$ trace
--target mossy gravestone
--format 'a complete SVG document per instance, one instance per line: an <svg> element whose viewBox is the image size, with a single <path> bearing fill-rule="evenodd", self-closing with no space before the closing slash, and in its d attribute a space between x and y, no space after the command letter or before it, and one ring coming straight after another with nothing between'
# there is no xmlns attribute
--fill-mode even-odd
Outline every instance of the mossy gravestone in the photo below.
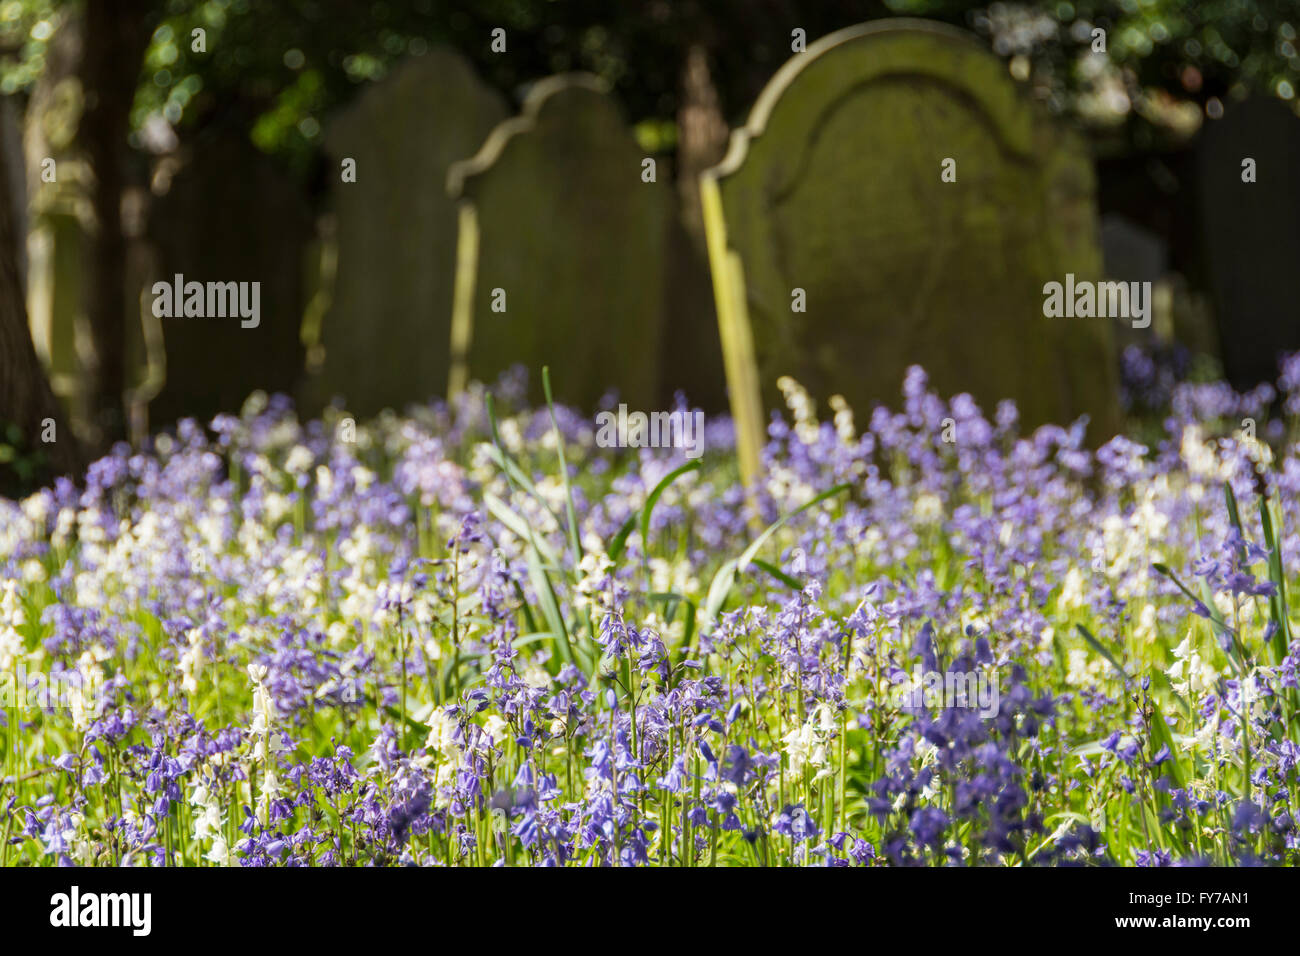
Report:
<svg viewBox="0 0 1300 956"><path fill-rule="evenodd" d="M1199 199L1203 218L1202 237L1226 377L1242 390L1277 377L1279 353L1300 350L1300 305L1296 293L1296 274L1300 264L1300 119L1282 101L1258 99L1228 105L1221 120L1208 120L1197 149Z"/></svg>
<svg viewBox="0 0 1300 956"><path fill-rule="evenodd" d="M60 30L61 40L45 73L34 87L22 134L26 175L12 175L10 181L21 197L14 206L16 216L29 216L29 229L18 229L17 235L27 234L26 252L27 306L34 344L49 373L52 388L81 424L86 419L86 358L93 353L83 293L83 279L89 265L87 237L94 227L90 198L94 176L77 147L76 133L82 121L84 98L69 51L72 34L65 38Z"/></svg>
<svg viewBox="0 0 1300 956"><path fill-rule="evenodd" d="M722 163L704 174L704 198L724 346L740 357L727 365L737 421L762 420L761 410L744 414L744 391L759 392L769 408L777 401L776 379L790 373L822 400L842 393L862 419L877 400L897 405L905 369L920 363L942 394L970 391L990 414L997 399L1015 398L1027 423L1063 422L1090 412L1092 439L1109 439L1119 425L1110 319L1044 317L1044 284L1102 277L1092 168L1084 145L1045 121L1010 78L1006 66L961 30L906 19L855 26L825 37L786 63L762 93ZM758 374L746 373L744 351L751 341Z"/></svg>
<svg viewBox="0 0 1300 956"><path fill-rule="evenodd" d="M337 240L337 271L321 333L325 354L322 372L306 388L308 406L340 396L353 413L365 414L445 395L457 223L455 207L444 188L449 164L474 154L495 125L508 115L504 99L478 79L467 60L452 50L436 48L405 63L363 95L327 127L326 144L330 157ZM355 162L355 183L343 179L347 160Z"/></svg>
<svg viewBox="0 0 1300 956"><path fill-rule="evenodd" d="M666 284L666 241L674 194L660 169L649 182L644 151L640 150L614 102L594 76L568 75L546 79L532 87L520 115L496 128L476 156L450 170L447 190L462 203L456 316L453 331L453 391L471 379L490 382L516 362L527 366L534 399L541 398L541 367L549 366L555 399L591 409L611 387L634 408L651 408L656 399Z"/></svg>
<svg viewBox="0 0 1300 956"><path fill-rule="evenodd" d="M313 229L310 209L297 184L276 162L256 149L241 128L221 127L195 144L188 162L174 176L166 193L154 202L146 231L157 252L155 272L148 280L143 308L155 309L154 283L163 282L174 288L177 274L183 276L183 288L192 283L247 283L258 283L256 325L240 317L234 308L207 310L203 316L186 315L181 302L158 310L166 359L164 386L148 407L151 426L166 426L185 416L206 420L220 412L236 413L253 390L293 394L304 366L299 332L304 302L302 258Z"/></svg>

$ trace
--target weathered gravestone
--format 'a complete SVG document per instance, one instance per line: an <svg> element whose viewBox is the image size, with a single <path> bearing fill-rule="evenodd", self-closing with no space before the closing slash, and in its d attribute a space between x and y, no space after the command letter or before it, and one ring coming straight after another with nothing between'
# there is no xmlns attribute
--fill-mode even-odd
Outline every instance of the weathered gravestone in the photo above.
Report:
<svg viewBox="0 0 1300 956"><path fill-rule="evenodd" d="M303 306L303 253L312 231L310 210L296 183L272 160L250 144L245 130L223 126L196 143L186 164L175 173L165 194L156 199L149 213L148 234L157 252L154 274L142 306L153 309L152 282L175 284L177 274L188 283L250 283L259 283L257 325L240 317L234 304L205 297L203 317L185 315L178 303L172 316L160 318L166 357L164 386L150 404L151 426L164 426L186 416L207 420L219 412L236 412L254 389L292 394L300 379L303 364L300 328Z"/></svg>
<svg viewBox="0 0 1300 956"><path fill-rule="evenodd" d="M827 36L787 62L765 88L721 164L703 175L703 198L731 392L739 427L749 430L747 473L755 466L762 419L756 388L771 405L778 375L792 374L821 399L840 392L862 417L877 400L896 404L906 367L924 365L940 393L972 392L990 414L994 401L1015 398L1027 423L1063 422L1090 412L1094 440L1113 436L1118 420L1111 319L1045 318L1044 284L1101 277L1092 168L1084 145L1047 123L1008 76L1006 66L961 30L907 20L858 25ZM946 159L955 159L953 183L940 178ZM796 290L803 290L805 311L793 311ZM742 353L751 342L756 366Z"/></svg>
<svg viewBox="0 0 1300 956"><path fill-rule="evenodd" d="M1118 213L1103 213L1100 219L1100 238L1106 277L1112 281L1133 282L1149 282L1153 291L1168 273L1168 248L1166 242L1158 235ZM1160 316L1154 316L1152 324L1149 328L1135 328L1123 323L1116 331L1116 348L1121 351L1129 345L1152 346L1169 323L1160 321ZM1153 300L1159 298L1159 292L1153 292ZM1152 302L1153 313L1157 310Z"/></svg>
<svg viewBox="0 0 1300 956"><path fill-rule="evenodd" d="M1168 269L1168 245L1159 235L1117 213L1108 213L1101 217L1101 239L1105 269L1108 276L1118 280L1156 282L1163 278Z"/></svg>
<svg viewBox="0 0 1300 956"><path fill-rule="evenodd" d="M78 425L86 424L86 367L93 351L87 323L82 278L89 266L87 238L95 226L90 199L94 177L76 142L84 108L84 97L77 69L81 46L79 26L71 22L56 32L45 70L34 85L22 132L26 187L14 208L27 219L26 235L27 308L34 345L47 370L52 388L72 413ZM10 179L15 188L23 186L24 176Z"/></svg>
<svg viewBox="0 0 1300 956"><path fill-rule="evenodd" d="M1208 122L1197 148L1199 201L1202 217L1202 241L1226 376L1239 389L1276 378L1278 353L1300 349L1300 301L1296 294L1296 275L1300 262L1300 119L1281 101L1258 99L1228 105L1222 119ZM1254 182L1243 181L1243 161L1254 160Z"/></svg>
<svg viewBox="0 0 1300 956"><path fill-rule="evenodd" d="M541 368L548 365L556 399L590 409L612 387L632 407L648 408L657 400L661 335L667 279L666 240L674 199L662 170L656 170L655 182L643 181L643 154L611 98L594 76L570 75L539 81L528 94L521 114L496 128L475 157L451 167L448 192L460 200L461 231L456 308L452 332L452 392L471 379L489 381L517 362L527 366L534 398L541 396Z"/></svg>
<svg viewBox="0 0 1300 956"><path fill-rule="evenodd" d="M82 356L89 348L81 283L88 256L86 238L88 230L86 216L79 210L73 190L56 182L40 193L33 205L32 225L27 244L29 260L28 311L37 352L47 364L52 388L80 414L85 363ZM72 163L68 162L65 168L71 173Z"/></svg>
<svg viewBox="0 0 1300 956"><path fill-rule="evenodd" d="M406 62L361 97L329 125L326 136L336 217L337 267L321 335L325 353L323 369L306 387L308 406L342 396L353 413L366 414L445 394L457 224L455 206L444 189L449 164L473 154L508 110L502 97L477 78L467 60L453 50L437 48ZM355 182L342 181L345 160L355 161Z"/></svg>

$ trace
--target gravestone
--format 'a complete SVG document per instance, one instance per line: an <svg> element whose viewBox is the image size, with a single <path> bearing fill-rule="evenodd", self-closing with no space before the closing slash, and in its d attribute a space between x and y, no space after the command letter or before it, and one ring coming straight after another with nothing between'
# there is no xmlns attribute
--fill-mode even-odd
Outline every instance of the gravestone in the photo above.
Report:
<svg viewBox="0 0 1300 956"><path fill-rule="evenodd" d="M660 379L656 407L673 407L680 392L692 407L698 407L711 414L727 412L726 384L708 263L700 245L689 234L679 212L669 223L667 241L665 315L660 347Z"/></svg>
<svg viewBox="0 0 1300 956"><path fill-rule="evenodd" d="M88 258L86 218L71 203L55 200L36 203L27 245L29 260L28 308L34 341L39 355L46 364L54 392L79 411L84 385L84 355L89 349L89 336L82 293L82 278ZM45 196L53 196L58 188L54 183Z"/></svg>
<svg viewBox="0 0 1300 956"><path fill-rule="evenodd" d="M1168 270L1168 244L1157 234L1117 213L1106 213L1101 218L1101 239L1105 269L1108 278L1125 281L1159 281Z"/></svg>
<svg viewBox="0 0 1300 956"><path fill-rule="evenodd" d="M1279 100L1256 99L1228 105L1221 120L1208 120L1197 147L1197 185L1202 216L1202 242L1226 377L1241 390L1276 378L1278 353L1300 350L1300 302L1296 295L1296 274L1300 259L1300 118ZM1255 183L1243 182L1243 159L1255 159Z"/></svg>
<svg viewBox="0 0 1300 956"><path fill-rule="evenodd" d="M541 368L548 365L556 400L591 409L613 387L632 408L653 408L658 400L660 352L668 279L667 243L675 199L665 169L655 170L655 182L643 182L643 153L611 97L593 76L567 75L540 81L528 93L520 115L498 126L473 158L451 167L447 191L461 202L458 296L452 334L453 392L471 379L489 382L517 362L528 368L533 399L541 398Z"/></svg>
<svg viewBox="0 0 1300 956"><path fill-rule="evenodd" d="M151 426L166 426L185 416L206 421L219 412L236 413L253 390L292 394L300 380L303 363L300 326L303 309L303 257L312 229L310 210L298 184L271 159L249 143L246 130L222 125L195 144L187 162L172 177L166 193L153 201L146 230L155 251L153 274L139 307L153 311L153 282L173 283L179 273L186 283L260 283L258 325L245 328L239 315L159 318L165 350L165 378L160 392L149 404Z"/></svg>
<svg viewBox="0 0 1300 956"><path fill-rule="evenodd" d="M436 48L409 60L362 95L328 126L326 137L337 237L337 271L326 293L331 299L322 319L323 369L308 383L304 393L309 407L342 395L352 413L367 414L446 394L457 220L455 206L444 189L449 164L473 154L508 110L501 96L478 79L467 60L453 50ZM356 182L342 182L342 163L355 160Z"/></svg>
<svg viewBox="0 0 1300 956"><path fill-rule="evenodd" d="M1100 217L1100 233L1105 275L1108 280L1127 282L1151 282L1157 301L1164 286L1157 290L1157 285L1167 278L1169 258L1167 243L1157 234L1121 214L1109 212ZM1152 347L1155 343L1152 339L1160 339L1169 323L1156 313L1156 307L1153 301L1153 324L1149 328L1135 329L1130 324L1121 324L1116 330L1116 348L1121 351L1129 345Z"/></svg>
<svg viewBox="0 0 1300 956"><path fill-rule="evenodd" d="M78 71L82 45L80 25L71 20L57 30L47 54L46 66L34 85L22 128L25 177L11 180L16 190L25 181L25 201L15 206L26 218L26 269L28 317L35 348L48 373L52 389L70 411L77 429L88 426L87 368L94 356L83 292L83 277L89 266L89 238L95 226L90 199L94 176L76 141L86 103ZM46 159L54 162L47 174Z"/></svg>
<svg viewBox="0 0 1300 956"><path fill-rule="evenodd" d="M822 401L840 392L862 420L877 401L897 405L906 367L922 364L941 395L969 390L990 414L997 399L1015 398L1026 423L1063 422L1089 412L1091 440L1107 440L1119 426L1112 320L1047 318L1043 312L1045 283L1102 278L1092 168L1084 144L1047 122L1010 78L1006 66L963 31L921 21L899 20L858 25L827 36L787 62L764 89L722 163L703 174L715 292L719 306L733 406L752 443L761 442L762 404L777 404L776 379L790 373ZM955 159L955 183L941 180L945 159ZM804 290L806 312L792 311L795 289Z"/></svg>

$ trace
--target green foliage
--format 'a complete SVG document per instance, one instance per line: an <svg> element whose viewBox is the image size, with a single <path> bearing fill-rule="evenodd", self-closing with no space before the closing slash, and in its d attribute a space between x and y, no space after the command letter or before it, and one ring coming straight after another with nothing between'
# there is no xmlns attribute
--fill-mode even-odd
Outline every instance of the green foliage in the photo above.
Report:
<svg viewBox="0 0 1300 956"><path fill-rule="evenodd" d="M42 448L29 446L17 425L0 421L0 494L9 497L20 497L35 489L48 475L48 457Z"/></svg>
<svg viewBox="0 0 1300 956"><path fill-rule="evenodd" d="M570 70L590 70L609 82L648 141L663 150L673 146L672 124L680 104L680 71L689 43L700 43L710 56L723 110L733 122L740 119L771 74L790 56L791 30L803 29L809 41L857 21L897 15L926 17L969 28L986 37L1003 57L1021 57L1032 67L1031 80L1053 107L1074 114L1096 100L1098 78L1087 63L1094 25L1107 30L1107 68L1131 101L1125 120L1132 138L1144 138L1170 99L1202 104L1210 98L1258 91L1292 101L1300 85L1296 32L1300 19L1290 0L1227 0L1198 4L1174 0L1090 0L980 5L944 0L801 4L779 0L737 0L627 7L590 0L561 4L532 0L491 0L487 2L331 5L309 0L257 3L247 0L163 0L156 5L155 30L143 66L132 118L137 131L153 115L183 130L231 104L248 111L257 146L306 164L330 111L352 96L359 85L380 78L400 59L446 42L469 56L487 80L508 94L545 75ZM57 13L76 9L50 0L12 0L0 6L0 74L5 92L26 89L38 74ZM490 32L499 26L508 32L507 55L490 50ZM206 30L206 53L192 50L192 30Z"/></svg>
<svg viewBox="0 0 1300 956"><path fill-rule="evenodd" d="M59 4L52 0L3 0L0 4L0 94L9 95L29 88L44 69L46 50L57 26L57 9L68 4Z"/></svg>
<svg viewBox="0 0 1300 956"><path fill-rule="evenodd" d="M627 7L589 0L560 4L534 0L350 4L342 7L313 0L156 0L150 22L156 25L144 60L132 114L135 144L146 121L164 120L183 134L219 110L247 112L253 142L307 170L329 113L404 57L446 42L469 56L486 79L508 95L546 74L582 69L602 76L619 95L648 148L667 150L675 145L673 122L681 102L680 71L691 42L708 51L724 114L738 122L766 81L791 54L791 30L804 29L808 42L851 23L890 16L925 17L969 28L987 38L1001 56L1023 60L1032 84L1053 109L1075 115L1095 107L1102 85L1122 90L1128 105L1114 117L1132 143L1146 143L1177 101L1203 106L1210 98L1262 93L1294 102L1300 89L1299 16L1292 0L1221 0L1195 4L1177 0L1053 0L985 5L946 0L897 0L800 4L783 0L724 0ZM28 91L44 67L47 46L61 19L76 15L82 4L47 0L0 0L0 92ZM1093 26L1107 30L1107 57L1102 74L1089 61ZM490 32L499 26L508 32L507 55L490 50ZM192 49L195 29L206 30L204 53Z"/></svg>

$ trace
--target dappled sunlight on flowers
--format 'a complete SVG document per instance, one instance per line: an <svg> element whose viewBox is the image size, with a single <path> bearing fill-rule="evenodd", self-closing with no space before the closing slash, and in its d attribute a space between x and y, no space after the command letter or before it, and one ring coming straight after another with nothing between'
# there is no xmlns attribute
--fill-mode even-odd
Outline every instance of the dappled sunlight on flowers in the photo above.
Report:
<svg viewBox="0 0 1300 956"><path fill-rule="evenodd" d="M852 409L833 396L823 419L810 392L790 377L779 381L788 414L772 414L759 485L738 485L728 421L710 422L702 461L672 449L601 449L592 422L570 409L524 408L504 386L490 410L478 385L456 401L382 415L343 438L338 411L302 424L284 400L255 397L240 415L183 424L144 453L122 448L91 466L80 487L64 480L19 502L0 500L0 682L5 747L0 800L4 863L259 865L835 865L1296 862L1300 651L1291 609L1300 554L1300 449L1289 423L1264 419L1271 393L1239 395L1221 385L1173 384L1161 440L1116 438L1090 449L1082 422L1022 433L1016 406L1001 402L990 419L969 395L941 397L911 368L899 408ZM1300 359L1283 367L1281 406L1300 409Z"/></svg>

